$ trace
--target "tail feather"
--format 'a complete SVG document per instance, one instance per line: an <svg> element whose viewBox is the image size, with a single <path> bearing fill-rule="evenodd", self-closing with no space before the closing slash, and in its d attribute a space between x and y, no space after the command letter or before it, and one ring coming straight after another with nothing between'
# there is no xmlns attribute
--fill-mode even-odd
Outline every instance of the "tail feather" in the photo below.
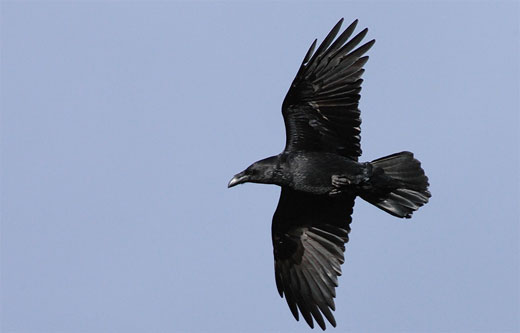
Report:
<svg viewBox="0 0 520 333"><path fill-rule="evenodd" d="M371 161L373 175L370 180L370 185L361 193L361 197L381 209L395 216L399 217L410 218L413 212L428 202L431 195L428 189L429 183L419 161L415 159L411 152L401 152Z"/></svg>

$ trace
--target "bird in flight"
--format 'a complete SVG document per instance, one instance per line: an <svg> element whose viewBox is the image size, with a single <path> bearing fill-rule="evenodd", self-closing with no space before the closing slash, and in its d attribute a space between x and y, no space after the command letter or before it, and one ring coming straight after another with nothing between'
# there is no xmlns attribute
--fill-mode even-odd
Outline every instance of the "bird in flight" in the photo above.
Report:
<svg viewBox="0 0 520 333"><path fill-rule="evenodd" d="M280 296L285 298L294 317L299 321L299 312L312 329L315 321L322 329L326 328L324 317L335 327L336 322L331 310L335 310L334 300L344 258L345 244L348 240L354 200L358 196L395 217L410 218L413 212L428 202L430 196L428 180L419 162L411 152L404 151L368 162L357 162L361 154L360 141L360 111L358 107L362 81L363 68L369 57L364 55L373 45L374 39L358 47L367 33L366 28L351 38L357 24L357 20L352 23L336 38L343 22L341 18L315 52L316 40L311 45L282 104L282 110L286 131L286 146L280 154L256 162L232 178L227 187L249 182L280 185L281 195L272 221L272 236L276 285Z"/></svg>

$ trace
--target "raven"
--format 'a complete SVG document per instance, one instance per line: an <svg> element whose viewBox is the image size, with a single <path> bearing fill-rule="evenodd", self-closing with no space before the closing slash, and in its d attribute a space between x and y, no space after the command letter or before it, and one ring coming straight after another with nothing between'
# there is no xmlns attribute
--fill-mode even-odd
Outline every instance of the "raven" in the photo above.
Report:
<svg viewBox="0 0 520 333"><path fill-rule="evenodd" d="M280 296L285 298L294 317L299 320L299 311L310 327L314 327L313 318L324 331L326 327L323 315L335 328L336 322L331 310L335 310L334 297L344 257L345 244L348 240L355 196L359 196L379 208L396 217L408 218L431 197L428 180L419 162L410 151L400 152L368 162L360 163L360 113L358 105L364 68L369 56L362 56L374 45L375 39L357 47L368 32L366 28L349 40L358 23L357 19L336 38L343 21L343 17L334 27L314 53L317 40L312 43L282 104L282 112L286 129L286 146L282 153L256 162L232 178L227 187L247 182L279 185L282 191L272 224L272 239L274 250L276 284Z"/></svg>

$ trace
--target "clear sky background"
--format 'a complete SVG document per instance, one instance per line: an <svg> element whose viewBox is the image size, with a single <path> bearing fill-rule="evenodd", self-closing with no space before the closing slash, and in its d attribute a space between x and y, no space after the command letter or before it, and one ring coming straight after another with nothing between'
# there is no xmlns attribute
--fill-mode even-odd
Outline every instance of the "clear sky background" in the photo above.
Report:
<svg viewBox="0 0 520 333"><path fill-rule="evenodd" d="M314 37L321 41L339 19L360 20L358 31L366 26L377 42L369 52L361 103L363 161L403 150L413 151L422 162L431 183L432 201L407 221L395 218L358 199L336 301L337 332L441 332L516 332L519 328L519 40L519 2L269 2L263 3L215 2L29 2L1 1L1 332L296 332L309 330L304 322L296 322L275 288L270 226L279 195L279 187L250 184L227 190L228 179L256 160L279 153L286 142L280 105L303 57Z"/></svg>

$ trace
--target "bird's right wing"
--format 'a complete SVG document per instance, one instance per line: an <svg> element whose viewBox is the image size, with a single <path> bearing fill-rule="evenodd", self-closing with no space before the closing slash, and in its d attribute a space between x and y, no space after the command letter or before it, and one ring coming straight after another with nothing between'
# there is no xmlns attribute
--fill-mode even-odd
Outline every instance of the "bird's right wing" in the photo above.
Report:
<svg viewBox="0 0 520 333"><path fill-rule="evenodd" d="M332 325L337 326L331 310L335 310L334 300L335 294L335 289L338 285L337 277L342 274L340 265L344 262L343 253L345 249L344 245L348 240L354 197L345 195L331 197L326 195L320 196L302 192L283 187L278 206L273 218L272 235L274 251L276 283L280 296L284 296L295 318L299 319L298 309L308 324L313 327L313 317L321 328L326 329L322 313Z"/></svg>
<svg viewBox="0 0 520 333"><path fill-rule="evenodd" d="M361 77L364 71L363 67L369 57L364 55L376 41L372 40L358 47L367 32L367 28L363 30L354 37L349 39L357 24L357 19L335 39L340 29L343 19L341 19L328 35L315 52L316 41L311 45L291 86L283 102L282 109L286 130L286 151L318 151L335 153L356 160L361 155L360 140L360 112L358 108L362 81Z"/></svg>

